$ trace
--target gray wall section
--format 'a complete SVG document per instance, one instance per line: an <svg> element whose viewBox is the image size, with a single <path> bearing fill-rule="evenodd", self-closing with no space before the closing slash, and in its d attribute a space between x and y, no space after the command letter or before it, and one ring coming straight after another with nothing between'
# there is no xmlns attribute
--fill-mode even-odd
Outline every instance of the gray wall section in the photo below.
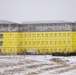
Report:
<svg viewBox="0 0 76 75"><path fill-rule="evenodd" d="M76 23L50 23L48 24L0 24L0 31L25 31L26 33L26 31L30 32L31 31L33 32L36 31L34 32L39 31L73 31L74 30L75 32L76 28Z"/></svg>

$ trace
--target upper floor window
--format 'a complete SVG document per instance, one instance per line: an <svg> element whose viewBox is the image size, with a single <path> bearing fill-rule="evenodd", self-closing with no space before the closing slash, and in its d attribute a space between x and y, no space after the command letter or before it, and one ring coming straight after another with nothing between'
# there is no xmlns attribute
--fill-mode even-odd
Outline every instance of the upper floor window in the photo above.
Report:
<svg viewBox="0 0 76 75"><path fill-rule="evenodd" d="M0 46L2 46L3 42L4 41L0 41Z"/></svg>
<svg viewBox="0 0 76 75"><path fill-rule="evenodd" d="M3 34L0 34L0 38L3 38Z"/></svg>

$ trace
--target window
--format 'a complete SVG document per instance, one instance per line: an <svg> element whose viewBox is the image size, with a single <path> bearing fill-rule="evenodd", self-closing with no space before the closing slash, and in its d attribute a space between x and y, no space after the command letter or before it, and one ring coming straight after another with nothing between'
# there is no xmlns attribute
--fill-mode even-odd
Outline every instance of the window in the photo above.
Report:
<svg viewBox="0 0 76 75"><path fill-rule="evenodd" d="M33 41L33 45L37 44L36 43L36 41Z"/></svg>
<svg viewBox="0 0 76 75"><path fill-rule="evenodd" d="M0 38L3 38L3 34L0 34Z"/></svg>
<svg viewBox="0 0 76 75"><path fill-rule="evenodd" d="M12 35L11 33L10 36Z"/></svg>
<svg viewBox="0 0 76 75"><path fill-rule="evenodd" d="M57 41L54 41L55 45L57 44Z"/></svg>
<svg viewBox="0 0 76 75"><path fill-rule="evenodd" d="M37 44L40 44L40 41L37 41Z"/></svg>
<svg viewBox="0 0 76 75"><path fill-rule="evenodd" d="M59 33L59 37L61 37L61 33Z"/></svg>
<svg viewBox="0 0 76 75"><path fill-rule="evenodd" d="M66 33L63 33L63 37L66 37Z"/></svg>
<svg viewBox="0 0 76 75"><path fill-rule="evenodd" d="M71 37L71 33L68 33L67 36Z"/></svg>
<svg viewBox="0 0 76 75"><path fill-rule="evenodd" d="M53 41L50 41L51 46L53 43Z"/></svg>
<svg viewBox="0 0 76 75"><path fill-rule="evenodd" d="M42 32L42 37L44 37L44 34Z"/></svg>
<svg viewBox="0 0 76 75"><path fill-rule="evenodd" d="M57 33L55 33L55 37L57 37Z"/></svg>
<svg viewBox="0 0 76 75"><path fill-rule="evenodd" d="M46 45L48 45L48 43L50 42L46 41Z"/></svg>
<svg viewBox="0 0 76 75"><path fill-rule="evenodd" d="M0 41L0 46L2 46L3 42L4 41Z"/></svg>
<svg viewBox="0 0 76 75"><path fill-rule="evenodd" d="M37 34L37 37L40 37L40 34Z"/></svg>
<svg viewBox="0 0 76 75"><path fill-rule="evenodd" d="M42 45L44 45L44 41L41 41Z"/></svg>
<svg viewBox="0 0 76 75"><path fill-rule="evenodd" d="M53 36L52 32L51 34L50 32L50 37Z"/></svg>
<svg viewBox="0 0 76 75"><path fill-rule="evenodd" d="M31 41L29 41L30 46L31 45Z"/></svg>
<svg viewBox="0 0 76 75"><path fill-rule="evenodd" d="M46 32L45 37L48 37L48 34Z"/></svg>

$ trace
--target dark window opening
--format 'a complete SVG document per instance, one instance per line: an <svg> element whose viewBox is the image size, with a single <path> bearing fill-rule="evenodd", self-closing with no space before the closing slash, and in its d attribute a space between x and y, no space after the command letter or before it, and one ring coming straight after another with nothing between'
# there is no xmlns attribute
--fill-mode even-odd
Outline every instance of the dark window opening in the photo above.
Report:
<svg viewBox="0 0 76 75"><path fill-rule="evenodd" d="M0 38L3 38L3 34L0 34Z"/></svg>
<svg viewBox="0 0 76 75"><path fill-rule="evenodd" d="M4 41L0 41L0 46L2 46L3 42Z"/></svg>

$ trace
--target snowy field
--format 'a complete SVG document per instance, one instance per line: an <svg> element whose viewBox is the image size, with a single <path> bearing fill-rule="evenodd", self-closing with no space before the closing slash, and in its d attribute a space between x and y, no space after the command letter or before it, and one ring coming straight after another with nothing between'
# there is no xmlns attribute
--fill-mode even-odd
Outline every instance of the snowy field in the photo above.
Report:
<svg viewBox="0 0 76 75"><path fill-rule="evenodd" d="M0 56L0 75L76 75L76 56L66 57L61 56L59 57L48 55L32 55L18 56L14 55L16 56Z"/></svg>

